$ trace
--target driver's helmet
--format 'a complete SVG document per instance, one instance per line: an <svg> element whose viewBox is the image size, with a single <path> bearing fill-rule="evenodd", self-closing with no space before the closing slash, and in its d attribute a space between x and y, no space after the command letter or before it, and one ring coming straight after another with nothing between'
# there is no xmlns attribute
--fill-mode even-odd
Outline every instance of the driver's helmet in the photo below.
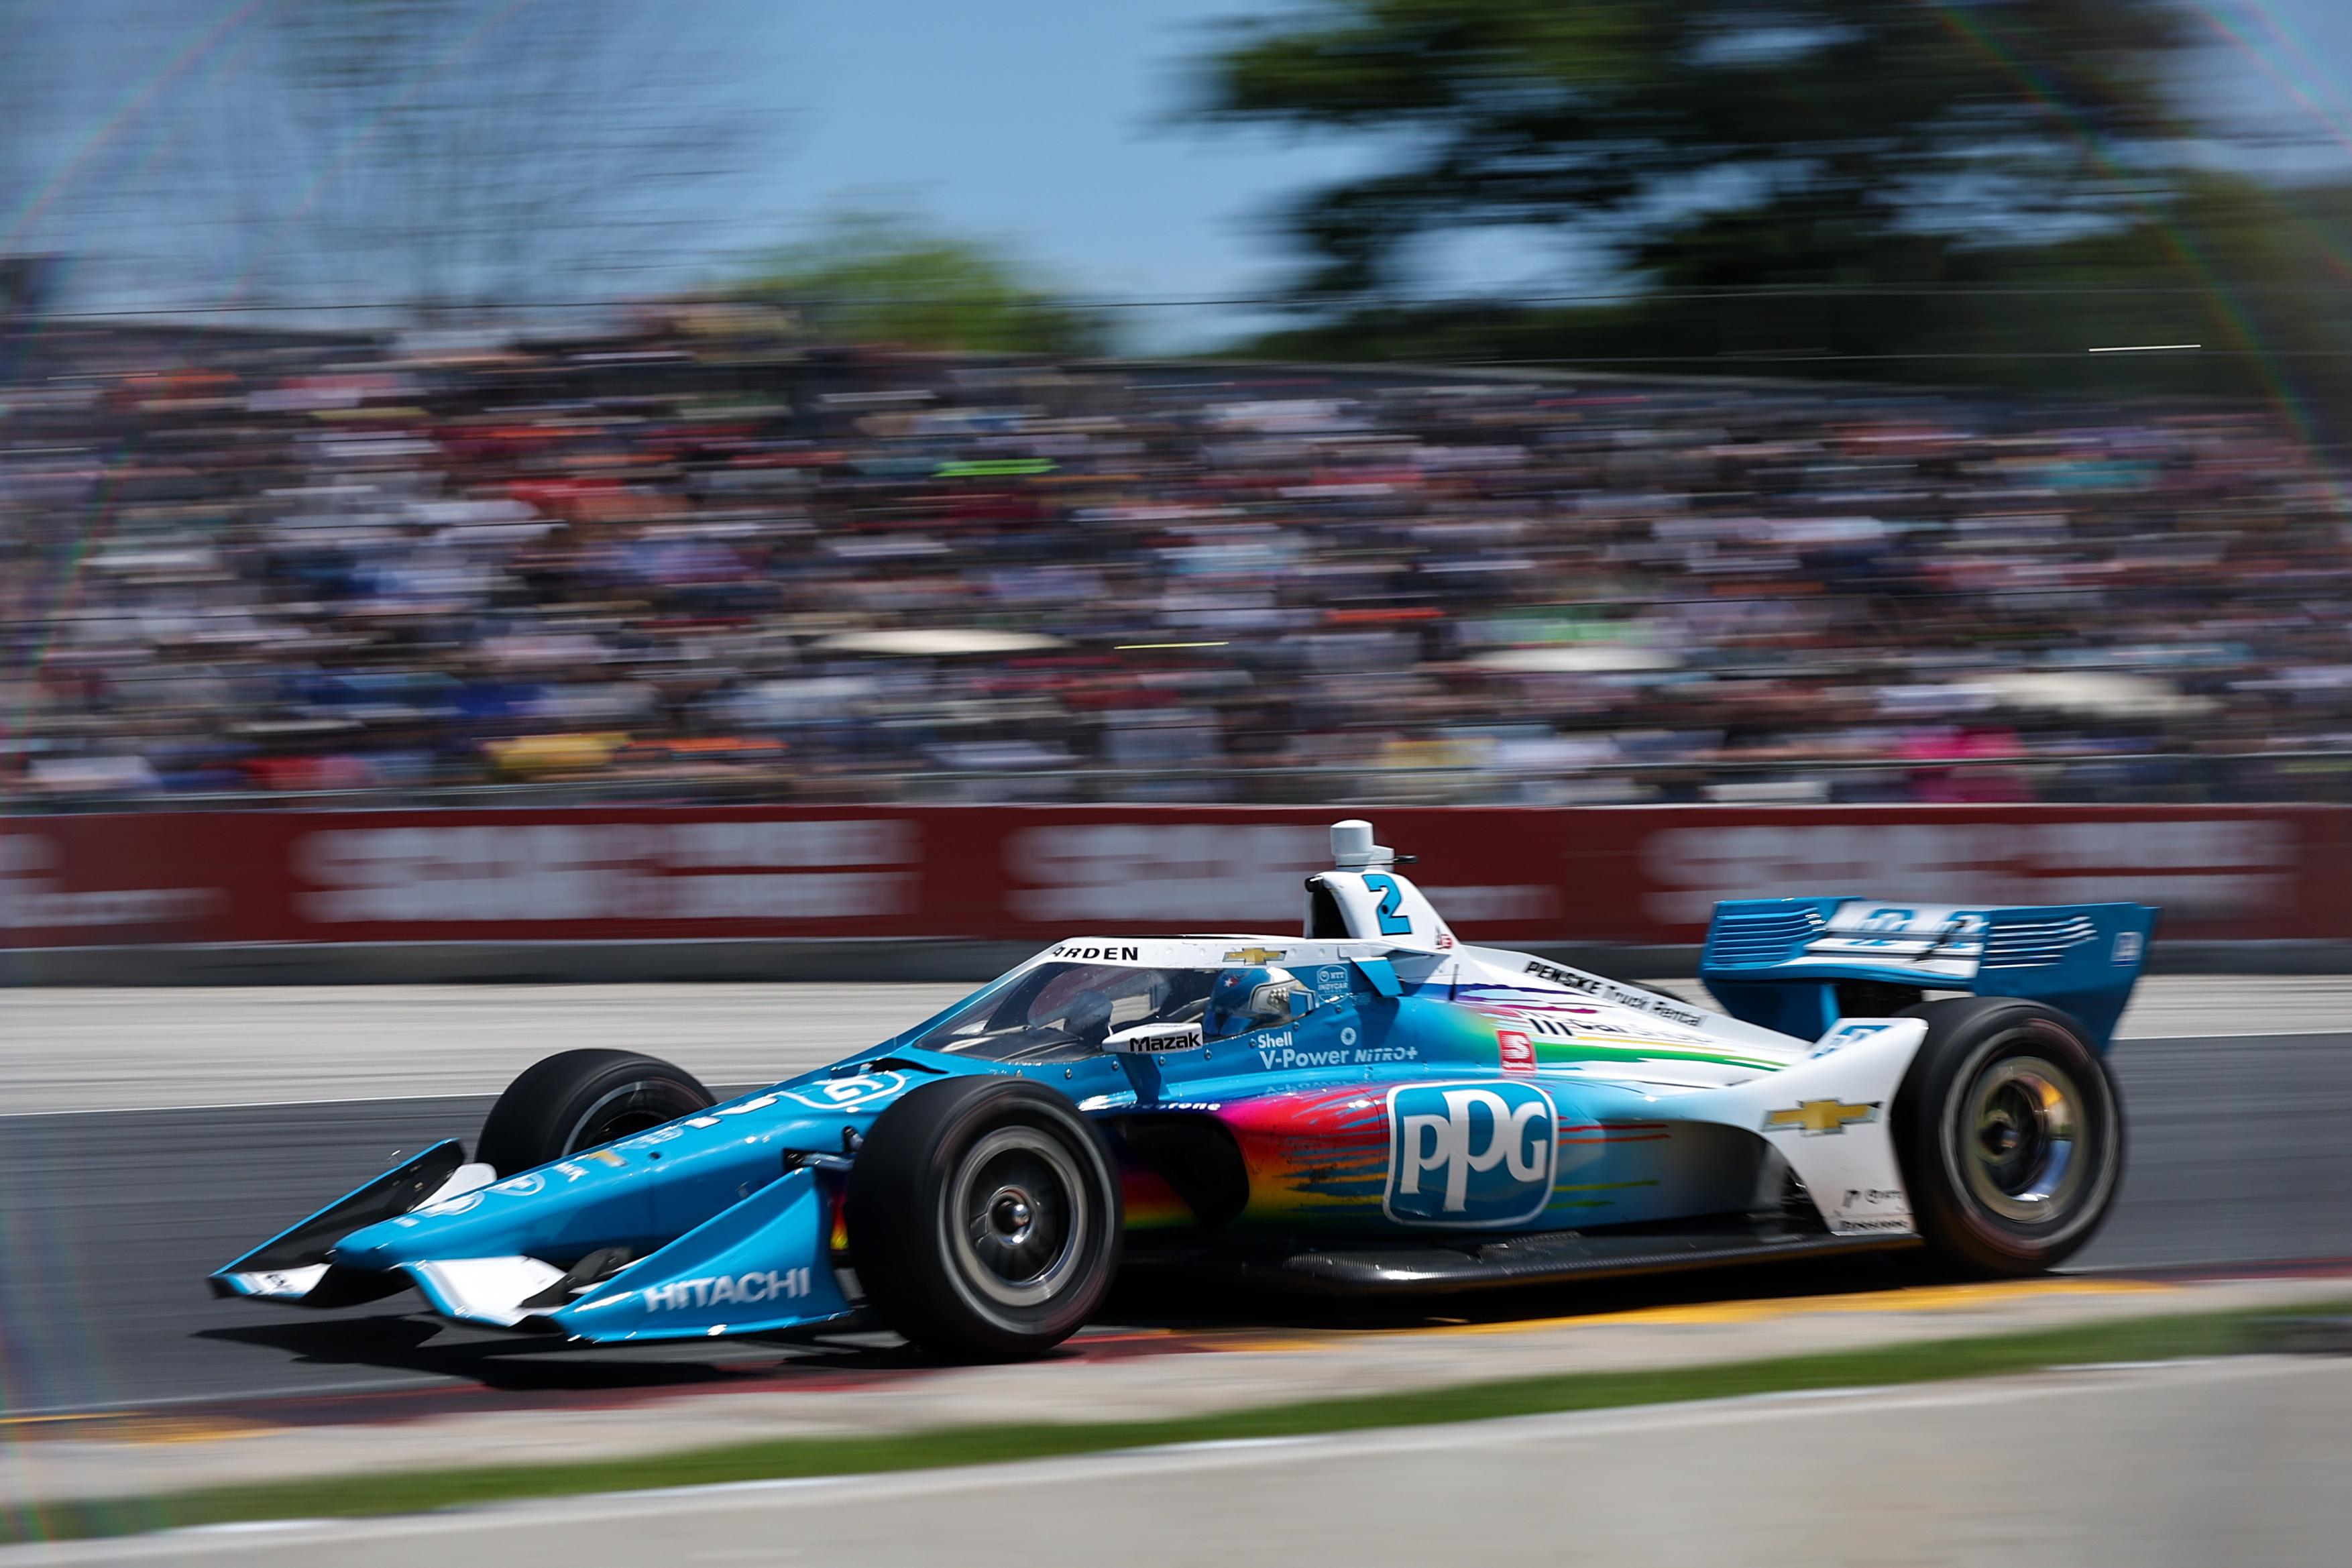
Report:
<svg viewBox="0 0 2352 1568"><path fill-rule="evenodd" d="M1072 997L1066 1010L1062 1027L1075 1038L1088 1047L1099 1047L1109 1032L1113 1011L1112 1001L1100 991L1087 990Z"/></svg>
<svg viewBox="0 0 2352 1568"><path fill-rule="evenodd" d="M1213 1041L1251 1030L1289 1023L1307 1010L1307 989L1288 969L1257 966L1222 970L1213 984L1202 1017L1203 1038Z"/></svg>

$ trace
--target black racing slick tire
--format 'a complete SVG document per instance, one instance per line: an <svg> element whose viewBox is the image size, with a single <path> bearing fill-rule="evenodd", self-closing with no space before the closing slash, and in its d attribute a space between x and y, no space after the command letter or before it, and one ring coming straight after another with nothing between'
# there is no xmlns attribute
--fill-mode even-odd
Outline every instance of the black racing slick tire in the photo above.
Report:
<svg viewBox="0 0 2352 1568"><path fill-rule="evenodd" d="M2059 1009L2022 999L1972 997L1926 1003L1902 1015L1927 1020L1927 1033L1895 1099L1891 1128L1919 1230L1943 1269L1966 1277L2015 1277L2044 1272L2063 1261L2088 1241L2105 1215L2120 1181L2126 1144L2120 1102L2108 1070L2080 1024Z"/></svg>
<svg viewBox="0 0 2352 1568"><path fill-rule="evenodd" d="M872 1308L887 1325L933 1355L962 1361L1009 1361L1042 1355L1083 1326L1103 1300L1119 1264L1123 1223L1120 1182L1107 1143L1065 1096L1023 1078L955 1077L921 1085L882 1111L858 1149L847 1185L846 1225L852 1261Z"/></svg>
<svg viewBox="0 0 2352 1568"><path fill-rule="evenodd" d="M707 1109L716 1101L709 1090L684 1069L649 1056L613 1049L577 1049L545 1058L518 1076L492 1107L477 1146L475 1157L508 1177Z"/></svg>

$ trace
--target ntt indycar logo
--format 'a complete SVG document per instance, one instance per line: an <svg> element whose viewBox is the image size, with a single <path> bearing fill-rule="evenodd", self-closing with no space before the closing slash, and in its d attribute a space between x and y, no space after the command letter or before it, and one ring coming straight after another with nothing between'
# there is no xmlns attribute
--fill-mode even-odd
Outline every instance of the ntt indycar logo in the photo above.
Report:
<svg viewBox="0 0 2352 1568"><path fill-rule="evenodd" d="M1530 1083L1494 1081L1474 1084L1398 1086L1389 1095L1390 1152L1384 1209L1391 1220L1406 1224L1499 1226L1528 1223L1543 1210L1551 1194L1557 1111L1545 1091Z"/></svg>

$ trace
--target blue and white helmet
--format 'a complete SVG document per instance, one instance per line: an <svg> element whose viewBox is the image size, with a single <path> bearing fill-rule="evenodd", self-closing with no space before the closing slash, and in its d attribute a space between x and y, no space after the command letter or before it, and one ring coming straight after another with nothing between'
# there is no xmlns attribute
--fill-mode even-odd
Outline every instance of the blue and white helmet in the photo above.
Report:
<svg viewBox="0 0 2352 1568"><path fill-rule="evenodd" d="M1213 984L1202 1018L1203 1038L1212 1041L1255 1029L1287 1024L1305 1012L1308 1005L1306 988L1288 969L1268 966L1254 966L1222 970Z"/></svg>

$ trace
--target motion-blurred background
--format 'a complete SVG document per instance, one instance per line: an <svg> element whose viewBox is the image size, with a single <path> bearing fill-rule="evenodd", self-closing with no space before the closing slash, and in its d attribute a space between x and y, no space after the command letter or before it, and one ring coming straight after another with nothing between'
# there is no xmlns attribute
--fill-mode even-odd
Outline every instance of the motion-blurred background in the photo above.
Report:
<svg viewBox="0 0 2352 1568"><path fill-rule="evenodd" d="M0 1543L286 1514L278 1530L131 1541L141 1561L458 1562L917 1560L951 1541L959 1563L1529 1562L1755 1563L2340 1563L2348 1533L2344 1363L2204 1356L2258 1343L2342 1351L2352 1233L2352 0L0 0ZM870 1051L1046 942L1085 934L1296 930L1334 818L1369 816L1460 937L1685 989L1717 900L1806 893L1982 907L2132 899L2163 910L2114 1062L2133 1145L2112 1224L2054 1280L1941 1289L1880 1259L1366 1310L1127 1291L1056 1361L979 1371L927 1365L887 1335L588 1348L426 1321L394 1300L265 1320L201 1281L299 1213L484 1119L514 1075L558 1050L648 1049L729 1091ZM1447 1417L1583 1405L1576 1373L1667 1401L2046 1365L2031 1378L1407 1431L1319 1448L1242 1406L1410 1389ZM1059 1421L1165 1446L1103 1464L762 1487L779 1460L709 1468L709 1445L789 1440L826 1475L880 1454L1064 1454ZM339 1514L613 1486L633 1493L360 1525Z"/></svg>
<svg viewBox="0 0 2352 1568"><path fill-rule="evenodd" d="M0 0L0 784L8 929L20 946L425 934L424 921L604 921L619 930L955 935L1286 910L1325 805L1711 807L1708 812L1528 817L1519 851L1664 891L1615 922L1579 925L1573 869L1451 865L1478 933L1633 940L1688 935L1712 895L1865 872L1954 897L2072 877L2064 893L2150 898L2194 935L2312 934L2351 885L2352 578L2343 444L2352 389L2352 15L2334 0L1380 0L809 7L735 0L663 11L609 0ZM1105 889L1184 879L1260 890L1139 911ZM910 807L1055 805L1054 835ZM990 907L931 902L940 867L959 889L1034 883ZM1493 819L1429 818L1423 843L1486 842ZM1222 825L1211 840L1117 835L1177 822Z"/></svg>

